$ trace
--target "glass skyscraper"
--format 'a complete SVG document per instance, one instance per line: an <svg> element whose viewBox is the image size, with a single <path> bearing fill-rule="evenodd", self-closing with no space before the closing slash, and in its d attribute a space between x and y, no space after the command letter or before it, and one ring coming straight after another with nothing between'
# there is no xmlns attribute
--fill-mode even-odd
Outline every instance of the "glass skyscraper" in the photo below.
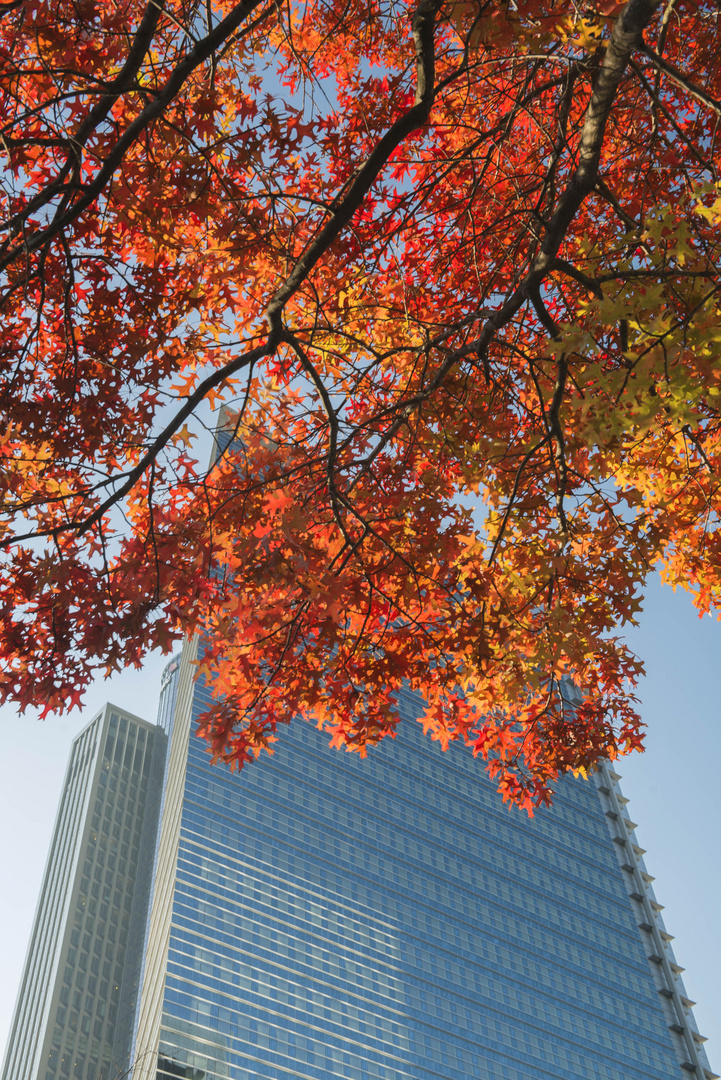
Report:
<svg viewBox="0 0 721 1080"><path fill-rule="evenodd" d="M206 705L206 692L192 681L193 646L189 643L166 677L160 719L170 738L133 1048L134 1080L577 1080L710 1080L712 1075L634 831L614 771L606 765L590 781L566 779L559 786L554 806L531 819L504 807L479 762L454 745L445 755L412 723L420 705L410 692L402 697L405 722L394 740L387 740L366 759L329 750L326 738L300 720L282 733L276 754L236 774L210 763L205 745L193 736L194 720Z"/></svg>

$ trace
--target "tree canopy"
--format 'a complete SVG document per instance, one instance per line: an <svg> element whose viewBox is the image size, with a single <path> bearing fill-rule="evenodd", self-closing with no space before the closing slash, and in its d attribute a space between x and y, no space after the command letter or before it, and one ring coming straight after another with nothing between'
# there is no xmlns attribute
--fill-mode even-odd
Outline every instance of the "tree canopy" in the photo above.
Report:
<svg viewBox="0 0 721 1080"><path fill-rule="evenodd" d="M641 666L620 637L653 567L692 593L702 614L721 601L719 469L721 465L718 127L721 116L721 15L712 0L595 0L577 7L548 0L241 0L11 0L0 5L2 219L0 629L3 699L52 711L78 704L89 680L197 631L205 636L201 670L217 694L202 727L216 756L240 765L274 742L277 726L300 714L324 727L337 745L364 752L398 724L394 693L404 680L427 699L424 728L443 744L460 739L485 758L505 797L528 806L545 799L557 775L641 744L632 686ZM221 411L221 450L211 465L197 461L191 444L208 407ZM573 708L559 688L569 674L580 692Z"/></svg>

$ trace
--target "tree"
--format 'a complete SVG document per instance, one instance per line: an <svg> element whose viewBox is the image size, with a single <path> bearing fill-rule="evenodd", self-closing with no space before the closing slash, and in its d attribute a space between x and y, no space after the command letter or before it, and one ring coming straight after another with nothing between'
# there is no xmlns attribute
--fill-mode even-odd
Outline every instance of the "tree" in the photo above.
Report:
<svg viewBox="0 0 721 1080"><path fill-rule="evenodd" d="M641 744L631 687L641 667L618 635L639 607L644 580L653 566L693 593L701 613L719 608L720 321L718 271L721 200L715 163L721 92L719 11L709 0L596 0L582 9L543 0L366 0L266 3L261 0L15 0L2 4L3 273L2 312L2 697L50 711L76 704L93 673L118 668L193 631L205 634L201 671L217 691L203 727L215 755L240 765L272 744L277 726L299 712L327 729L337 745L361 751L394 731L396 687L405 679L428 700L425 729L444 744L460 739L486 758L506 798L529 806L546 798L557 775ZM223 450L209 469L193 460L191 443L206 403L225 406ZM582 694L573 710L558 687L570 672Z"/></svg>

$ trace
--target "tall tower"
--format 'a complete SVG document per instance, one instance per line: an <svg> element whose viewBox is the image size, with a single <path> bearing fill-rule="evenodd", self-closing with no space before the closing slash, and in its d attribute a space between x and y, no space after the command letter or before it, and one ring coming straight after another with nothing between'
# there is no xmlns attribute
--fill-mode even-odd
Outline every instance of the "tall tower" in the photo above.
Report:
<svg viewBox="0 0 721 1080"><path fill-rule="evenodd" d="M2 1073L2 1080L111 1080L128 1059L137 995L140 951L145 926L150 880L148 861L154 850L158 799L167 739L162 730L114 706L106 705L73 742Z"/></svg>
<svg viewBox="0 0 721 1080"><path fill-rule="evenodd" d="M404 720L396 740L387 740L365 760L329 750L326 739L299 719L283 733L276 755L236 774L210 763L205 745L193 736L194 721L206 705L206 692L192 680L194 645L188 642L173 677L169 754L154 873L142 986L135 1026L133 1080L579 1080L711 1080L711 1074L630 819L614 771L605 766L592 781L567 779L560 783L554 807L531 820L504 808L480 765L454 745L445 755L418 730L419 701L409 692L401 698Z"/></svg>

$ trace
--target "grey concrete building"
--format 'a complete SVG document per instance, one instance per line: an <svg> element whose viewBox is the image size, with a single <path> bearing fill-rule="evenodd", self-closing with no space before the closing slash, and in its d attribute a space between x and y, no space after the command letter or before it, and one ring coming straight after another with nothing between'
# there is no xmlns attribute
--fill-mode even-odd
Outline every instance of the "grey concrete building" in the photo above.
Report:
<svg viewBox="0 0 721 1080"><path fill-rule="evenodd" d="M137 990L166 739L163 730L108 703L73 742L2 1072L2 1080L110 1080L127 1061Z"/></svg>

